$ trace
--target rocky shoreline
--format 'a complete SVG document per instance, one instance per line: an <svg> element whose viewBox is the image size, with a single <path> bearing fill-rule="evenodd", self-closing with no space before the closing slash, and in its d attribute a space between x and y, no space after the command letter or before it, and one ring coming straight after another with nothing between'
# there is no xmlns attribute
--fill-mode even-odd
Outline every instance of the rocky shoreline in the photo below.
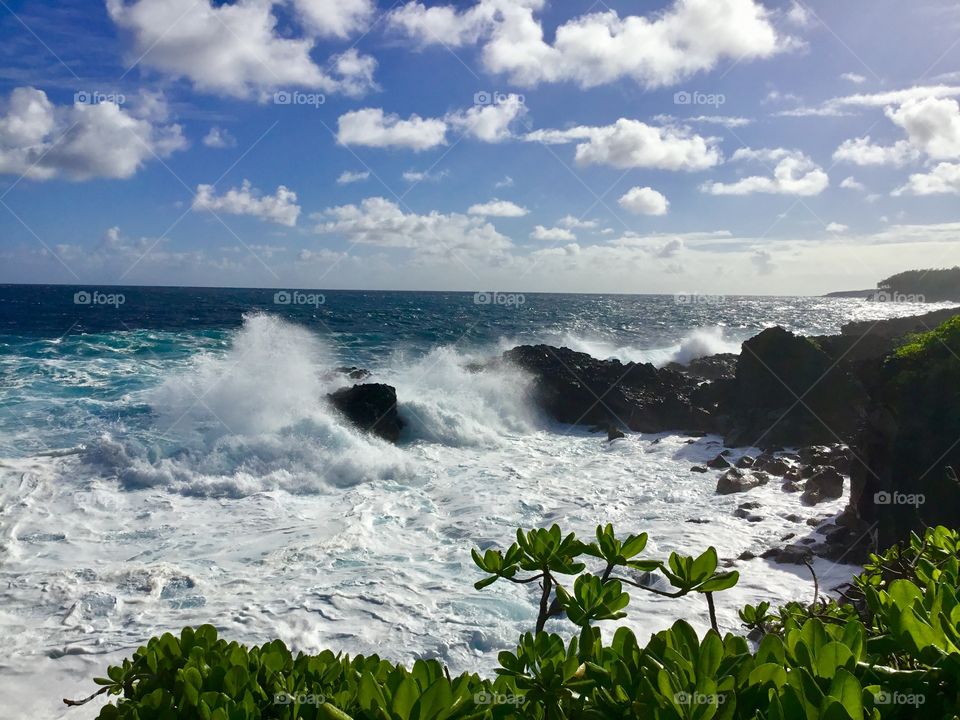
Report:
<svg viewBox="0 0 960 720"><path fill-rule="evenodd" d="M783 537L784 545L762 554L779 562L805 563L814 555L856 562L880 544L888 544L929 523L960 524L960 486L952 462L960 468L960 356L945 357L946 373L959 381L953 386L921 381L922 373L909 376L935 413L904 409L903 377L896 374L892 352L910 335L927 332L950 320L960 324L960 307L913 317L846 324L837 336L801 337L779 327L768 328L743 343L741 353L699 358L684 366L672 363L660 368L649 364L597 359L585 353L544 345L515 347L489 363L470 368L479 373L491 365L507 363L529 374L533 401L551 418L565 424L588 426L613 441L629 433L720 434L727 448L755 448L756 456L742 455L731 465L726 450L692 472L717 474L716 491L718 495L749 493L750 489L778 481L783 492L796 494L801 507L813 507L823 500L840 498L849 482L851 503L839 517L807 520L823 539ZM403 425L394 387L364 382L331 393L330 403L357 426L396 443ZM366 370L338 367L338 374L354 380L367 379ZM754 521L756 505L747 501L736 512L747 522ZM914 507L884 499L898 494L913 499ZM917 497L937 499L937 505L920 509Z"/></svg>

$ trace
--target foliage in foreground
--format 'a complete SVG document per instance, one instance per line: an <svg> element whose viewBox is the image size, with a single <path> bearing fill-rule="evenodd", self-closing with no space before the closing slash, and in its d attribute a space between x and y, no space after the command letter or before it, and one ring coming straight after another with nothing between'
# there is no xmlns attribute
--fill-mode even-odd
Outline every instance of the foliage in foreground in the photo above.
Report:
<svg viewBox="0 0 960 720"><path fill-rule="evenodd" d="M502 578L520 585L540 581L538 632L523 634L515 650L500 653L495 680L467 673L454 678L435 660L417 660L410 669L372 656L292 654L280 640L250 648L218 638L212 625L156 637L97 682L117 700L101 709L100 720L162 720L177 718L213 720L349 720L544 719L697 719L846 720L926 717L935 720L960 717L960 607L958 573L960 534L940 526L874 557L837 602L791 603L772 613L767 602L739 611L751 639L710 630L702 638L682 620L641 644L627 627L616 629L609 644L602 643L596 622L621 619L630 600L623 585L673 596L703 593L713 616L713 595L737 583L736 573L717 573L717 553L712 547L697 558L672 555L666 562L638 557L646 545L646 535L617 539L611 527L598 528L595 542L585 543L554 528L520 533L507 551L474 552L474 561L489 576L477 583L478 590ZM581 630L569 639L541 630L547 618L563 614ZM585 572L584 557L600 561L600 574ZM661 576L674 590L666 590L656 576Z"/></svg>

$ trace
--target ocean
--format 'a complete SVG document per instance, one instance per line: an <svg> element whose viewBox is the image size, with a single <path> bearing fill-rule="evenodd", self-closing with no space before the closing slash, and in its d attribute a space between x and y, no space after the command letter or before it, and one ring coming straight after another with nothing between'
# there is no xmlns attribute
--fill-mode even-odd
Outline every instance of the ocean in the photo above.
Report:
<svg viewBox="0 0 960 720"><path fill-rule="evenodd" d="M543 417L529 400L525 376L505 368L473 374L468 367L521 343L549 343L608 357L662 364L720 352L737 352L741 341L777 323L800 334L833 334L847 321L920 314L937 306L827 298L392 292L118 287L0 286L0 629L5 651L0 659L0 718L92 718L97 704L68 709L59 700L93 693L92 678L155 634L211 621L229 638L252 643L279 637L297 650L378 653L393 660L438 657L455 669L492 673L498 653L534 624L533 588L497 585L477 593L470 548L509 544L516 528L552 524L587 534L599 523L612 522L621 533L650 532L649 553L699 552L713 543L723 559L764 550L789 533L811 534L805 519L839 513L846 498L805 509L775 483L749 492L763 521L751 523L732 514L744 496L715 496L715 476L689 472L722 448L721 438L633 434L612 443L582 427L561 426ZM355 431L326 406L324 395L346 382L330 370L342 365L368 368L373 381L395 385L406 428L397 446ZM756 560L738 562L741 584L717 598L720 625L737 630L736 609L746 602L812 598L808 570ZM708 624L700 600L637 597L626 622L646 634L684 616L702 631ZM818 559L821 587L834 587L855 569Z"/></svg>

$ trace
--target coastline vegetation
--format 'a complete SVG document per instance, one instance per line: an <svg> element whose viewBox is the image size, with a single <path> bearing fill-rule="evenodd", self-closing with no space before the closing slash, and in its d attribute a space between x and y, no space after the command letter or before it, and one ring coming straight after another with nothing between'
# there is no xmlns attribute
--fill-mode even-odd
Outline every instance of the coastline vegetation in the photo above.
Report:
<svg viewBox="0 0 960 720"><path fill-rule="evenodd" d="M80 705L105 692L113 700L99 711L99 720L426 720L697 719L845 720L960 717L960 534L945 527L931 528L870 559L837 600L821 598L818 587L810 604L792 602L773 611L767 602L739 610L745 634L717 632L712 598L737 582L737 572L718 572L714 547L695 557L672 554L666 561L643 557L646 534L618 538L608 524L589 543L556 527L517 532L517 541L505 550L473 551L474 562L486 576L475 584L479 590L501 579L522 585L540 582L536 629L521 636L514 650L500 652L494 678L465 673L455 677L436 660L418 660L408 667L373 656L348 656L327 650L315 655L293 654L279 639L253 648L225 640L210 624L156 637L94 682L103 687ZM696 592L705 595L713 628L701 636L683 619L641 643L631 629L619 626L604 643L596 623L622 619L632 599L623 587L677 597ZM566 636L544 630L548 619L562 614L580 631Z"/></svg>

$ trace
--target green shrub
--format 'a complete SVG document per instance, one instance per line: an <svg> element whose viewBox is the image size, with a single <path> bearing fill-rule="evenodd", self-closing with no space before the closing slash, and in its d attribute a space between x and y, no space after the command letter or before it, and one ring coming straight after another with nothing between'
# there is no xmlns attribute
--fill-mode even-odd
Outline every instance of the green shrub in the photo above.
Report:
<svg viewBox="0 0 960 720"><path fill-rule="evenodd" d="M695 558L673 554L665 561L641 558L647 535L618 539L610 526L598 528L595 541L587 544L555 527L518 533L516 542L505 550L474 551L474 561L487 576L476 583L479 590L501 579L520 584L541 583L536 631L522 635L515 650L501 652L494 680L466 673L453 678L436 660L417 660L410 669L375 657L291 654L280 640L250 648L218 638L214 627L185 628L178 638L169 634L154 638L97 682L116 700L101 710L100 720L163 720L176 718L212 720L314 720L577 719L732 720L736 718L783 720L939 719L960 717L960 600L958 596L959 534L940 526L872 558L837 601L816 599L809 605L789 603L772 613L768 602L739 611L754 640L711 629L702 638L683 620L654 635L642 646L629 628L617 627L608 645L603 643L596 623L622 619L630 599L623 586L675 597L695 592L704 594L714 626L713 595L737 583L737 573L718 573L716 550L711 548ZM581 630L568 639L543 631L548 619L562 614ZM653 574L661 574L674 589L668 591L651 585ZM597 575L586 571L587 562L600 561Z"/></svg>

